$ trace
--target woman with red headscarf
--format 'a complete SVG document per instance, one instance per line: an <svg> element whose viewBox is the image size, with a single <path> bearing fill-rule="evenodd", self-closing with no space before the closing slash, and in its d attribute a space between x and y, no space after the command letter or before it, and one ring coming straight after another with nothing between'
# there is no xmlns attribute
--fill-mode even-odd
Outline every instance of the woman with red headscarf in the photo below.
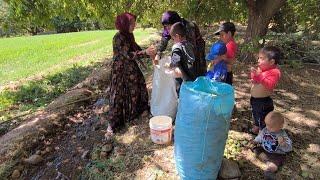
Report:
<svg viewBox="0 0 320 180"><path fill-rule="evenodd" d="M107 137L113 134L114 129L123 125L127 121L131 121L144 112L149 112L148 95L145 80L143 75L137 63L139 62L141 57L147 57L153 49L151 47L143 51L135 41L133 33L136 23L136 16L130 13L124 13L117 16L115 26L120 31L116 33L113 39L113 59L111 75L110 95L110 99L108 119L108 130Z"/></svg>

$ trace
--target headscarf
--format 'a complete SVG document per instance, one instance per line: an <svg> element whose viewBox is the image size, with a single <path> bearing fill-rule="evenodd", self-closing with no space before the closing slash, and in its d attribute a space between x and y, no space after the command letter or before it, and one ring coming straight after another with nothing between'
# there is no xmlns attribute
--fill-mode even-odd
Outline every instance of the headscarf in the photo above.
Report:
<svg viewBox="0 0 320 180"><path fill-rule="evenodd" d="M183 21L182 20L178 13L174 11L167 11L163 13L162 17L161 22L163 26L165 25L169 25L169 24L171 25L177 22ZM170 30L164 27L162 37L166 38L167 39L171 39L170 34Z"/></svg>
<svg viewBox="0 0 320 180"><path fill-rule="evenodd" d="M166 25L171 24L171 25L177 22L180 22L181 21L181 17L179 16L177 12L173 11L167 11L163 13L161 21L162 25Z"/></svg>
<svg viewBox="0 0 320 180"><path fill-rule="evenodd" d="M130 33L129 30L130 25L130 21L134 19L135 20L136 20L136 16L133 14L126 12L121 14L116 17L115 25L116 29L118 29L121 34L125 36L128 41L130 45L130 47L129 51L134 51L141 50L141 49L137 44L135 41L135 39L133 33Z"/></svg>

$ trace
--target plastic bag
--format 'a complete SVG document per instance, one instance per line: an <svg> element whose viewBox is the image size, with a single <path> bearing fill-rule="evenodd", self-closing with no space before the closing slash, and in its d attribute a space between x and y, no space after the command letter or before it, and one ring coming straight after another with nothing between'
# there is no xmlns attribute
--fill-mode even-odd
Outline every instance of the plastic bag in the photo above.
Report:
<svg viewBox="0 0 320 180"><path fill-rule="evenodd" d="M183 83L181 87L179 102L174 135L174 146L176 166L181 179L216 179L219 171L222 160L230 123L230 120L235 100L233 87L224 83L212 81L204 77L199 77L196 81Z"/></svg>
<svg viewBox="0 0 320 180"><path fill-rule="evenodd" d="M174 71L166 68L164 67L165 63L169 63L170 61L170 57L168 56L163 58L159 61L159 65L155 65L154 68L153 80L152 84L151 103L150 101L151 107L151 114L154 116L164 115L169 116L174 119L175 119L177 109L178 99L177 93L176 90L176 83L175 78Z"/></svg>
<svg viewBox="0 0 320 180"><path fill-rule="evenodd" d="M223 82L227 81L226 80L227 72L227 67L225 63L225 62L222 61L218 63L213 67L214 68L206 73L206 77L214 81Z"/></svg>

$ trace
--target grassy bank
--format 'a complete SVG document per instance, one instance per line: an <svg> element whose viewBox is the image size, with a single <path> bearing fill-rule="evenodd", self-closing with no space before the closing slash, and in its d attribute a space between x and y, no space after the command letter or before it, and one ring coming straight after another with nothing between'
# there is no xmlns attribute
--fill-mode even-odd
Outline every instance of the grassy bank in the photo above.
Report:
<svg viewBox="0 0 320 180"><path fill-rule="evenodd" d="M26 111L33 110L43 107L71 87L85 79L95 67L99 66L99 62L103 61L107 57L111 57L112 53L112 39L116 31L114 30L106 31L95 31L47 35L42 36L22 37L0 39L0 122L9 119ZM135 37L138 43L146 42L155 30L151 29L139 29L135 31ZM17 88L2 89L4 86L9 87L12 82Z"/></svg>

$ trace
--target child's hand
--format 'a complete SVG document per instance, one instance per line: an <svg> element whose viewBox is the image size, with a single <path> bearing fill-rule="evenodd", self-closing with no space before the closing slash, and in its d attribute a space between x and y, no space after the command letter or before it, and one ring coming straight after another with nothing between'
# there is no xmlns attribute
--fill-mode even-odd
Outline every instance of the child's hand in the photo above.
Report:
<svg viewBox="0 0 320 180"><path fill-rule="evenodd" d="M258 75L262 72L260 68L259 67L257 68L251 67L250 71L251 69L251 73L255 74L253 75Z"/></svg>
<svg viewBox="0 0 320 180"><path fill-rule="evenodd" d="M207 71L210 71L213 67L213 63L211 62L209 62L207 66Z"/></svg>
<svg viewBox="0 0 320 180"><path fill-rule="evenodd" d="M256 81L254 79L257 74L256 73L256 68L252 67L250 68L250 72L249 76L251 80L251 83L256 83Z"/></svg>
<svg viewBox="0 0 320 180"><path fill-rule="evenodd" d="M182 73L180 69L179 68L175 68L174 71L176 79L177 78L182 77Z"/></svg>
<svg viewBox="0 0 320 180"><path fill-rule="evenodd" d="M248 148L252 149L259 146L260 144L252 139L253 140L250 140L247 146L248 146Z"/></svg>
<svg viewBox="0 0 320 180"><path fill-rule="evenodd" d="M170 63L165 63L164 66L166 68L170 68Z"/></svg>
<svg viewBox="0 0 320 180"><path fill-rule="evenodd" d="M156 65L160 64L159 63L160 57L159 55L156 55L153 60L153 64Z"/></svg>
<svg viewBox="0 0 320 180"><path fill-rule="evenodd" d="M278 136L278 141L281 146L285 146L286 145L286 141L284 137L280 136L279 138Z"/></svg>
<svg viewBox="0 0 320 180"><path fill-rule="evenodd" d="M261 70L258 66L258 68L251 67L250 69L251 73L250 71L250 76L252 81L250 81L254 83L257 81L254 80L256 76L259 76L262 71Z"/></svg>
<svg viewBox="0 0 320 180"><path fill-rule="evenodd" d="M212 60L214 61L212 61L214 65L215 65L221 61L222 60L221 56L217 56L217 57Z"/></svg>
<svg viewBox="0 0 320 180"><path fill-rule="evenodd" d="M256 69L256 74L259 75L262 71L259 67Z"/></svg>
<svg viewBox="0 0 320 180"><path fill-rule="evenodd" d="M160 59L160 55L157 54L155 57L155 60L159 61Z"/></svg>
<svg viewBox="0 0 320 180"><path fill-rule="evenodd" d="M252 138L249 142L252 144L256 145L259 144L258 142L253 139Z"/></svg>

